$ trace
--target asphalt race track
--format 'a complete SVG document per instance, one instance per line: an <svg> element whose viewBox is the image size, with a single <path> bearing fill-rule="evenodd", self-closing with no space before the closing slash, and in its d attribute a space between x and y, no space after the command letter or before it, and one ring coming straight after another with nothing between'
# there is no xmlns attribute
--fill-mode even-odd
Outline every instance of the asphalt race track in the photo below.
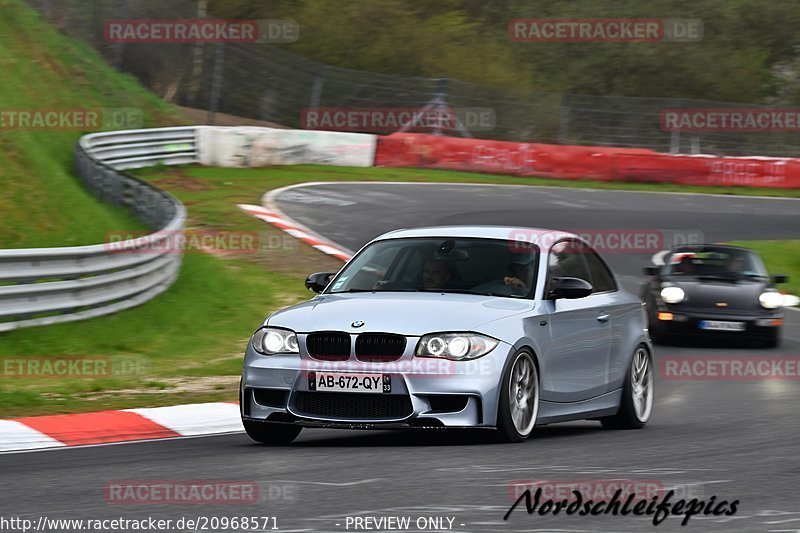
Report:
<svg viewBox="0 0 800 533"><path fill-rule="evenodd" d="M354 531L346 517L404 516L453 518L450 531L785 531L800 531L800 407L800 381L685 381L661 379L657 372L655 412L647 428L639 431L610 431L591 421L539 427L532 439L522 444L495 444L481 431L411 433L305 430L295 444L285 448L266 448L252 444L244 434L15 454L0 455L0 506L6 516L65 518L171 518L207 516L276 516L278 531ZM579 190L559 188L409 184L350 184L298 186L280 192L272 200L286 215L352 251L376 235L395 228L445 224L488 223L583 230L658 229L673 238L701 234L705 240L800 238L800 200ZM694 516L684 528L674 516L654 528L652 517L617 516L581 517L526 515L523 505L502 521L512 502L510 485L534 479L608 486L612 481L676 489L676 497L741 501L734 517ZM105 501L104 486L117 480L235 480L260 484L259 502L209 505L114 505ZM664 357L713 355L727 357L797 356L800 352L800 312L788 310L783 345L771 351L757 346L694 344L656 347L656 365ZM629 289L637 289L650 254L604 253Z"/></svg>

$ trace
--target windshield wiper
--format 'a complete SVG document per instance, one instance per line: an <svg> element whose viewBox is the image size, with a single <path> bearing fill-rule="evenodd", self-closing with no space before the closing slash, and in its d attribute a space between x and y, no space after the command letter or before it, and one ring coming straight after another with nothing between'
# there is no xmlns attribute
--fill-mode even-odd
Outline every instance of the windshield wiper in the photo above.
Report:
<svg viewBox="0 0 800 533"><path fill-rule="evenodd" d="M736 277L741 278L753 279L764 280L768 279L768 277L760 274L741 272L743 273L738 273L737 272Z"/></svg>
<svg viewBox="0 0 800 533"><path fill-rule="evenodd" d="M465 289L422 289L421 292L428 292L451 293L468 294L486 296L501 296L494 293L488 292L484 292L476 291Z"/></svg>
<svg viewBox="0 0 800 533"><path fill-rule="evenodd" d="M419 292L419 289L411 288L377 288L375 289L348 289L348 290L332 292L331 294L358 293L364 293L368 292L372 293L377 292Z"/></svg>
<svg viewBox="0 0 800 533"><path fill-rule="evenodd" d="M731 281L735 280L735 277L727 275L702 274L694 276L698 279L707 280L714 280Z"/></svg>
<svg viewBox="0 0 800 533"><path fill-rule="evenodd" d="M375 290L373 289L349 289L347 290L331 292L331 294L335 294L354 293L371 292L375 292Z"/></svg>

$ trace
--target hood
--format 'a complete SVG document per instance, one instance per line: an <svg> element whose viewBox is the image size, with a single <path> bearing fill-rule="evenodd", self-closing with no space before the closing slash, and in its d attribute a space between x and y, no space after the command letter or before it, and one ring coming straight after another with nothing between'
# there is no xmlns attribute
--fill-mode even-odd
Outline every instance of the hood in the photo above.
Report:
<svg viewBox="0 0 800 533"><path fill-rule="evenodd" d="M363 293L334 295L326 294L277 312L269 317L267 325L287 328L299 333L306 333L314 331L377 332L388 332L411 336L417 336L433 332L452 331L478 331L481 325L525 311L531 311L535 306L534 301L463 294L419 293ZM350 325L357 320L365 323L362 327L355 328Z"/></svg>
<svg viewBox="0 0 800 533"><path fill-rule="evenodd" d="M707 309L712 309L724 312L764 310L759 303L758 297L765 290L771 287L768 282L742 279L726 281L718 280L698 279L694 278L677 280L673 278L664 280L684 289L686 300L680 304L688 308ZM728 304L725 306L717 306L718 303Z"/></svg>

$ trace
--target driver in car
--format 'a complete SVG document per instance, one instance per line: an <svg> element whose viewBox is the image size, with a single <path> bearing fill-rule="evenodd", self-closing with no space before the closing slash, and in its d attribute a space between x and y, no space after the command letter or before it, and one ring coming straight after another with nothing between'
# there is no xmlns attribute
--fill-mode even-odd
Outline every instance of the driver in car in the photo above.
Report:
<svg viewBox="0 0 800 533"><path fill-rule="evenodd" d="M454 279L452 264L448 261L432 259L425 262L422 279L422 285L425 290L445 289Z"/></svg>
<svg viewBox="0 0 800 533"><path fill-rule="evenodd" d="M731 275L736 275L745 272L745 262L744 258L740 255L731 255L728 259L726 266L726 272Z"/></svg>
<svg viewBox="0 0 800 533"><path fill-rule="evenodd" d="M532 276L532 266L533 262L532 257L528 257L528 258L512 262L506 265L510 275L504 277L503 281L505 285L519 292L524 293L530 289L528 283Z"/></svg>

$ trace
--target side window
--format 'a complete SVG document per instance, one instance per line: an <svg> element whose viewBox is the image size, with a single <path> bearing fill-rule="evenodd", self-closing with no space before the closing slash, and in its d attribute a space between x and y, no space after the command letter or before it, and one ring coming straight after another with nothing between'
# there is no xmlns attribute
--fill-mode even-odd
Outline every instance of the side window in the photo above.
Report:
<svg viewBox="0 0 800 533"><path fill-rule="evenodd" d="M581 252L581 246L578 241L570 240L557 242L551 249L548 261L548 286L546 290L548 292L554 288L554 278L561 277L573 277L581 279L591 283L591 279Z"/></svg>
<svg viewBox="0 0 800 533"><path fill-rule="evenodd" d="M617 287L612 274L597 254L590 247L583 246L583 252L591 277L590 281L594 288L593 292L597 292L616 291Z"/></svg>

